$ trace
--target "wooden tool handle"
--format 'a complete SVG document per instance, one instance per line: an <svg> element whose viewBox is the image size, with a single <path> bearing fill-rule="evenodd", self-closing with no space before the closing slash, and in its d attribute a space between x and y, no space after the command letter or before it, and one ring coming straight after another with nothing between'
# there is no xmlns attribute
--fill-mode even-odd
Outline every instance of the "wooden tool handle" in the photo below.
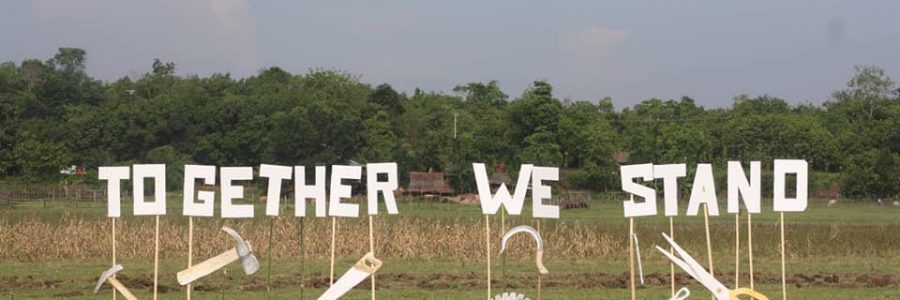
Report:
<svg viewBox="0 0 900 300"><path fill-rule="evenodd" d="M536 264L538 268L540 274L547 274L549 273L548 269L544 266L543 261L542 263L543 252L544 251L540 250L536 252Z"/></svg>
<svg viewBox="0 0 900 300"><path fill-rule="evenodd" d="M120 282L115 278L113 277L109 277L108 279L107 277L107 282L111 285L128 300L136 300L137 298Z"/></svg>
<svg viewBox="0 0 900 300"><path fill-rule="evenodd" d="M740 300L739 296L746 295L758 300L768 300L770 299L766 296L758 292L751 289L745 288L740 288L730 292L730 298L733 300Z"/></svg>
<svg viewBox="0 0 900 300"><path fill-rule="evenodd" d="M374 255L371 251L367 253L352 267L360 271L365 272L370 274L374 274L382 265L382 261L381 261L374 257Z"/></svg>
<svg viewBox="0 0 900 300"><path fill-rule="evenodd" d="M239 259L240 258L236 249L232 248L219 255L206 260L187 269L181 271L177 273L177 279L180 285L186 285L215 271Z"/></svg>

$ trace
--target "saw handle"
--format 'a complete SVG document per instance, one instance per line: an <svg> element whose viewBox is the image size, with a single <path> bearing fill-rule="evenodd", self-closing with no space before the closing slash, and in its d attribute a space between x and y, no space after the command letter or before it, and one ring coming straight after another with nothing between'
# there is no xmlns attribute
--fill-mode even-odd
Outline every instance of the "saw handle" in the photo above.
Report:
<svg viewBox="0 0 900 300"><path fill-rule="evenodd" d="M740 300L739 296L749 296L754 299L761 300L769 300L768 297L758 292L748 288L740 288L730 291L730 300Z"/></svg>
<svg viewBox="0 0 900 300"><path fill-rule="evenodd" d="M538 250L537 252L536 250L536 264L538 268L539 272L539 274L548 274L549 272L547 268L544 265L542 260L543 256L543 252L542 250Z"/></svg>
<svg viewBox="0 0 900 300"><path fill-rule="evenodd" d="M115 278L113 277L109 277L108 279L107 277L107 282L111 285L128 300L136 300L137 298L119 281Z"/></svg>
<svg viewBox="0 0 900 300"><path fill-rule="evenodd" d="M382 261L374 257L374 255L371 251L367 253L352 267L358 270L371 274L376 272L382 265Z"/></svg>
<svg viewBox="0 0 900 300"><path fill-rule="evenodd" d="M236 248L232 248L220 254L188 268L177 273L177 279L180 285L186 285L194 281L212 273L221 268L231 263L240 259L240 257Z"/></svg>

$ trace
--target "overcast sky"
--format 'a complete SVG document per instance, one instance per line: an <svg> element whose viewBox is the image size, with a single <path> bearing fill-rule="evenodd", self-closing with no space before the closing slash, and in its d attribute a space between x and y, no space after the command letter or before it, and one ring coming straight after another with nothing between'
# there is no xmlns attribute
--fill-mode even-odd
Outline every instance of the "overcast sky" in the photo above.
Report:
<svg viewBox="0 0 900 300"><path fill-rule="evenodd" d="M5 0L0 6L0 61L20 61L26 58L48 59L61 47L80 47L88 52L88 73L106 81L125 76L137 77L149 70L153 57L177 63L177 73L205 75L229 72L237 78L252 75L262 68L275 65L297 74L319 67L338 69L362 75L362 81L374 84L386 82L403 91L428 90L450 92L454 85L496 79L507 94L516 97L536 78L552 82L558 97L594 101L609 95L619 109L649 98L671 99L687 95L706 107L730 106L735 94L774 95L793 103L803 102L820 103L852 77L854 65L879 65L895 78L900 77L900 1L668 1L364 1L323 1L316 3L288 0Z"/></svg>

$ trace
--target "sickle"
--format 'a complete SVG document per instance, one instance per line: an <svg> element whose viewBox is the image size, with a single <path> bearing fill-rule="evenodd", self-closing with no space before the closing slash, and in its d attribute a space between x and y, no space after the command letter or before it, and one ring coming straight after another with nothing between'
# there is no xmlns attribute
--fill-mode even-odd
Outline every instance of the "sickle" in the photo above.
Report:
<svg viewBox="0 0 900 300"><path fill-rule="evenodd" d="M685 287L683 287L669 300L683 300L687 299L690 295L690 290Z"/></svg>
<svg viewBox="0 0 900 300"><path fill-rule="evenodd" d="M536 264L538 268L540 274L548 274L549 272L543 264L542 260L543 252L543 241L541 237L539 232L532 227L525 225L520 225L512 228L503 235L501 242L501 248L500 252L501 254L505 251L507 242L512 236L518 233L524 232L530 234L534 239L536 243Z"/></svg>
<svg viewBox="0 0 900 300"><path fill-rule="evenodd" d="M753 290L746 288L739 288L735 290L734 290L729 293L731 295L729 295L732 300L739 300L738 296L744 296L744 295L752 297L753 299L762 300L770 300L766 296L754 290Z"/></svg>

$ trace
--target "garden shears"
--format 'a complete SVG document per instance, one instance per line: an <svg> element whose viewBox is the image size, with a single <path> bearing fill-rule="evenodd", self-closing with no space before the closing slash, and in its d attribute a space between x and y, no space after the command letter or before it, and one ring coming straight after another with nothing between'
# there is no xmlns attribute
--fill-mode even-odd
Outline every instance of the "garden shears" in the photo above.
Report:
<svg viewBox="0 0 900 300"><path fill-rule="evenodd" d="M675 242L667 235L663 232L663 236L681 258L676 257L676 255L658 246L655 247L673 262L699 282L712 293L717 300L740 300L739 296L748 296L758 300L770 300L765 295L747 288L729 289L705 269L679 245Z"/></svg>

